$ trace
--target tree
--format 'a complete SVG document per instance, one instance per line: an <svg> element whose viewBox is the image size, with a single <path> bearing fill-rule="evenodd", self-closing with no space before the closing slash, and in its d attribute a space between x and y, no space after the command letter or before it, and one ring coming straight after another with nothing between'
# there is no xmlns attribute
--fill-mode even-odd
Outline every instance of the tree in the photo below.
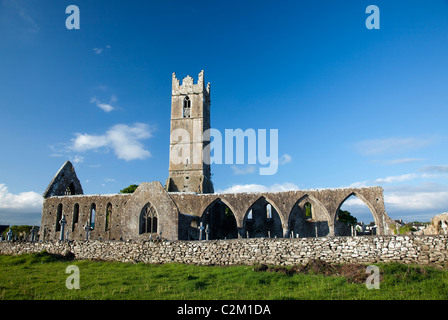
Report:
<svg viewBox="0 0 448 320"><path fill-rule="evenodd" d="M133 193L138 187L138 185L133 184L121 190L120 189L120 193Z"/></svg>
<svg viewBox="0 0 448 320"><path fill-rule="evenodd" d="M2 233L2 235L5 240L7 236L7 232L11 229L13 234L13 237L17 237L18 240L26 240L29 238L31 231L32 226L26 225L13 225L9 227ZM35 230L40 228L38 226L34 226Z"/></svg>
<svg viewBox="0 0 448 320"><path fill-rule="evenodd" d="M351 213L347 211L343 210L339 210L338 217L339 221L346 224L347 225L356 225L357 223L357 219L351 215Z"/></svg>

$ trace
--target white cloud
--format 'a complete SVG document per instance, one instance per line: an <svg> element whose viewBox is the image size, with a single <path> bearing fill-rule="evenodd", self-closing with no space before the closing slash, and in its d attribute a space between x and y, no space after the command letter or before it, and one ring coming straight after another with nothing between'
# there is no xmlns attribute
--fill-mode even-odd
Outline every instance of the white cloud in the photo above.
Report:
<svg viewBox="0 0 448 320"><path fill-rule="evenodd" d="M432 165L434 166L427 165L422 168L421 171L428 172L448 172L448 165Z"/></svg>
<svg viewBox="0 0 448 320"><path fill-rule="evenodd" d="M243 167L235 166L237 165L232 165L231 168L234 174L237 175L241 175L250 174L255 172L256 168L254 165L248 165Z"/></svg>
<svg viewBox="0 0 448 320"><path fill-rule="evenodd" d="M230 187L223 190L218 190L217 193L236 193L259 192L273 192L284 191L299 190L298 186L292 183L285 183L281 184L274 184L270 186L266 186L257 184L246 184L242 185L240 184L234 185Z"/></svg>
<svg viewBox="0 0 448 320"><path fill-rule="evenodd" d="M77 152L83 152L91 150L95 150L101 148L111 148L119 159L122 159L127 161L139 159L145 159L151 156L150 152L144 149L144 145L139 141L148 138L152 136L151 131L148 125L141 123L135 123L132 127L124 124L118 124L113 126L102 135L94 135L77 133L75 138L71 140L71 146L68 148Z"/></svg>
<svg viewBox="0 0 448 320"><path fill-rule="evenodd" d="M292 157L288 154L284 154L280 157L279 162L279 164L282 165L289 163L292 161Z"/></svg>
<svg viewBox="0 0 448 320"><path fill-rule="evenodd" d="M39 224L42 210L43 199L42 195L34 191L22 192L18 194L14 194L10 192L5 184L0 183L0 224Z"/></svg>
<svg viewBox="0 0 448 320"><path fill-rule="evenodd" d="M408 173L410 174L406 174L395 176L391 176L384 178L380 178L375 180L374 183L378 184L385 183L391 183L407 181L420 177L421 176L415 173Z"/></svg>
<svg viewBox="0 0 448 320"><path fill-rule="evenodd" d="M115 109L110 103L105 103L101 102L94 97L92 99L91 97L90 103L95 103L97 107L98 107L104 111L106 112L110 112ZM117 100L117 99L114 95L111 97L111 101L116 102Z"/></svg>
<svg viewBox="0 0 448 320"><path fill-rule="evenodd" d="M75 164L82 163L84 161L84 157L79 155L75 155L70 161Z"/></svg>
<svg viewBox="0 0 448 320"><path fill-rule="evenodd" d="M108 45L104 48L93 48L93 51L96 52L94 53L98 55L102 54L103 51L108 50L112 47L109 45Z"/></svg>
<svg viewBox="0 0 448 320"><path fill-rule="evenodd" d="M387 164L393 165L397 164L402 164L406 163L419 162L423 161L426 159L418 158L399 158L401 159L397 159L387 160L382 163Z"/></svg>
<svg viewBox="0 0 448 320"><path fill-rule="evenodd" d="M416 215L421 219L428 221L435 215L448 211L448 188L442 191L440 190L436 191L429 189L425 191L396 190L391 192L385 192L384 199L387 212L395 218L402 218L408 221L413 220L411 217Z"/></svg>
<svg viewBox="0 0 448 320"><path fill-rule="evenodd" d="M356 144L356 147L361 154L366 155L371 155L386 154L403 152L407 151L411 151L428 146L436 142L436 138L387 138L385 139L375 139L362 141Z"/></svg>

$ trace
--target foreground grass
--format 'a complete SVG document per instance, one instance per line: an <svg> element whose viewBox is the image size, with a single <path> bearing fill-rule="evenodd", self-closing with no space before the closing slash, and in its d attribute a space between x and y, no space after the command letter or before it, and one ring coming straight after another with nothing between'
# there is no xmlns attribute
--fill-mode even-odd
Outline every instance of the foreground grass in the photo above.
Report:
<svg viewBox="0 0 448 320"><path fill-rule="evenodd" d="M381 272L380 289L367 289L364 283L351 283L343 276L325 276L321 274L286 274L278 272L255 272L253 266L236 266L226 267L173 264L158 265L109 262L77 261L66 261L45 253L31 255L11 256L0 255L0 299L7 300L30 299L35 300L48 299L118 299L122 300L161 299L194 300L192 299L245 300L311 299L348 299L391 299L395 300L404 299L448 300L448 270L431 267L411 266L399 264L377 264ZM70 265L79 266L80 276L80 289L67 290L66 285L67 274L65 269Z"/></svg>

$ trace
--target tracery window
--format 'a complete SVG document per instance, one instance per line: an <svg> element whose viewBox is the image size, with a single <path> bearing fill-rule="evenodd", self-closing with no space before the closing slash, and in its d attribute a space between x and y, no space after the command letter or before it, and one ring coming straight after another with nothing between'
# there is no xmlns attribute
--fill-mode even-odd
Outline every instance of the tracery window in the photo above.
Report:
<svg viewBox="0 0 448 320"><path fill-rule="evenodd" d="M140 229L139 233L141 234L150 233L157 233L157 223L158 225L157 213L154 207L149 203L147 203L143 208L140 215Z"/></svg>

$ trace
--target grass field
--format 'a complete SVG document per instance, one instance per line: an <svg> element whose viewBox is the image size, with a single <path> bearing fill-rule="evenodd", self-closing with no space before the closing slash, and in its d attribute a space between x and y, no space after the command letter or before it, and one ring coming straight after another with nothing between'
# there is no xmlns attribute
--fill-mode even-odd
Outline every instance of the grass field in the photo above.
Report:
<svg viewBox="0 0 448 320"><path fill-rule="evenodd" d="M365 282L342 275L331 275L331 272L341 273L325 266L313 269L291 272L284 268L262 268L255 266L233 266L227 267L174 264L157 265L110 262L65 260L46 253L28 255L12 256L0 255L0 300L49 300L54 299L63 300L84 299L107 300L130 300L152 299L165 300L286 300L306 299L333 300L390 300L408 299L425 300L448 300L448 269L439 267L413 266L394 263L378 264L381 274L380 289L367 289ZM69 265L75 265L79 268L80 280L80 289L67 290L66 279L71 275L65 272ZM366 270L362 264L360 270Z"/></svg>

